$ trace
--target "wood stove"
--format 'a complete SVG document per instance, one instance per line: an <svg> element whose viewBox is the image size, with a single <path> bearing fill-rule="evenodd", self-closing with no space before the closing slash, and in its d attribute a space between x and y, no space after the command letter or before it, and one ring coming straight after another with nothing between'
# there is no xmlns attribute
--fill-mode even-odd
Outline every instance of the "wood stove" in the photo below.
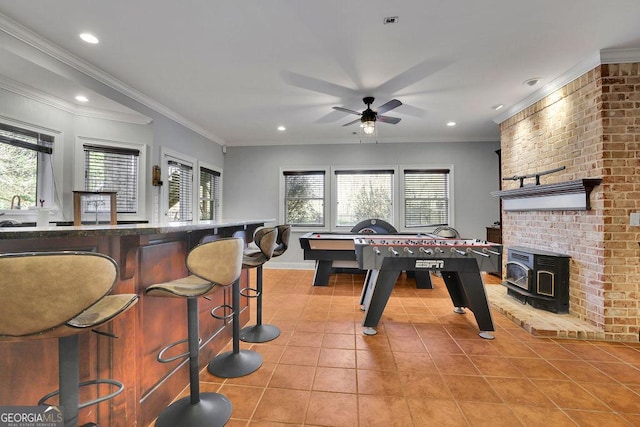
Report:
<svg viewBox="0 0 640 427"><path fill-rule="evenodd" d="M529 304L536 308L556 313L569 313L569 256L557 253L530 248L515 246L508 249L505 280L502 284L508 288L506 293L524 304Z"/></svg>

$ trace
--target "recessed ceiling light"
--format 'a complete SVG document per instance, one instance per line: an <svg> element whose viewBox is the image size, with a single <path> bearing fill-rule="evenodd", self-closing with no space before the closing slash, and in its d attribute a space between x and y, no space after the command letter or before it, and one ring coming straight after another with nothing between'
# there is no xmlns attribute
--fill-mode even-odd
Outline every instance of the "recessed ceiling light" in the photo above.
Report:
<svg viewBox="0 0 640 427"><path fill-rule="evenodd" d="M75 97L76 100L80 102L88 102L89 100L86 96L82 95L79 95Z"/></svg>
<svg viewBox="0 0 640 427"><path fill-rule="evenodd" d="M449 127L453 127L456 126L456 122L452 121L450 121L445 124Z"/></svg>
<svg viewBox="0 0 640 427"><path fill-rule="evenodd" d="M99 41L97 37L90 33L81 33L80 36L81 39L86 42L90 44L95 44L99 43Z"/></svg>
<svg viewBox="0 0 640 427"><path fill-rule="evenodd" d="M495 105L490 108L495 109L493 110L498 111L505 107L504 106L503 104L497 104L499 105Z"/></svg>
<svg viewBox="0 0 640 427"><path fill-rule="evenodd" d="M522 83L524 84L531 87L536 85L540 83L541 79L539 78L533 78L529 79Z"/></svg>
<svg viewBox="0 0 640 427"><path fill-rule="evenodd" d="M286 127L284 126L278 126L277 129L278 131L282 132L286 130Z"/></svg>

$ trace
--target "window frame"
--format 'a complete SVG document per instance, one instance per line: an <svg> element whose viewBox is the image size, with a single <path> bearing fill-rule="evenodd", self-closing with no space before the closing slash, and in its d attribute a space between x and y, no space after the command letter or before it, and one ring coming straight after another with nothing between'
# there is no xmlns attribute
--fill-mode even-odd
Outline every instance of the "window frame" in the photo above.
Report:
<svg viewBox="0 0 640 427"><path fill-rule="evenodd" d="M323 209L324 225L320 227L316 226L297 225L291 224L292 228L296 231L304 232L315 231L329 231L331 228L330 222L331 222L330 192L329 183L329 168L325 166L313 167L306 166L302 167L292 167L280 168L279 173L279 210L278 214L280 219L279 223L284 223L286 216L286 196L285 173L314 173L321 172L324 174L323 187Z"/></svg>
<svg viewBox="0 0 640 427"><path fill-rule="evenodd" d="M222 207L223 197L223 169L213 166L205 162L198 162L198 170L197 177L195 177L195 181L197 181L195 188L196 193L198 217L197 216L197 221L219 221L222 217L223 205ZM217 220L215 217L215 213L216 209L214 206L214 218L211 220L204 220L200 219L200 205L201 199L200 195L201 175L200 177L202 168L207 169L219 174L219 180L220 193L217 198L214 198L214 201L217 202L217 212L219 217Z"/></svg>
<svg viewBox="0 0 640 427"><path fill-rule="evenodd" d="M196 223L199 216L194 211L199 204L198 189L199 191L199 168L197 159L166 147L161 147L160 153L161 157L161 173L163 184L161 188L160 215L159 223L178 223L182 222L189 223ZM192 169L193 179L191 191L191 203L192 209L191 216L191 220L183 221L169 221L168 214L169 207L168 204L169 189L168 174L168 160L176 161L185 165L189 165Z"/></svg>
<svg viewBox="0 0 640 427"><path fill-rule="evenodd" d="M85 189L85 154L84 145L90 145L101 146L106 148L110 148L128 150L136 150L140 153L138 159L137 194L136 213L117 213L118 221L141 221L146 220L146 185L147 179L146 175L147 165L147 145L133 142L96 138L94 137L76 136L75 155L75 188L81 189Z"/></svg>
<svg viewBox="0 0 640 427"><path fill-rule="evenodd" d="M312 167L312 166L280 168L279 173L280 186L279 191L279 216L280 222L284 222L285 214L284 210L285 198L284 172L324 171L325 175L324 205L326 222L324 227L304 227L296 226L294 231L305 232L313 231L322 232L348 232L351 227L343 226L339 227L335 225L334 212L336 212L337 194L336 190L337 184L334 170L394 170L393 189L393 207L392 211L394 220L398 218L398 224L391 223L402 233L432 232L436 227L425 226L417 227L407 227L405 223L405 171L422 170L449 170L449 196L448 205L449 226L455 228L455 172L453 164L402 164L393 166L381 165L363 167L341 166L328 167L324 166Z"/></svg>
<svg viewBox="0 0 640 427"><path fill-rule="evenodd" d="M448 209L447 216L449 220L447 226L455 228L454 219L454 172L454 168L452 164L443 165L435 164L430 165L400 165L401 177L399 184L399 190L403 201L399 205L399 217L402 221L402 225L399 229L405 231L409 231L429 229L433 229L437 227L437 225L406 226L406 195L405 180L407 172L422 171L441 171L448 170Z"/></svg>
<svg viewBox="0 0 640 427"><path fill-rule="evenodd" d="M64 134L62 131L18 120L0 114L0 122L6 125L22 129L28 131L47 135L53 138L53 149L50 155L50 160L49 164L43 164L43 168L38 170L36 194L38 198L42 198L45 202L44 207L50 208L57 213L63 205L63 199L61 191L61 185L55 185L63 182L63 169L62 160L64 157ZM31 217L35 218L35 211L29 209L23 203L23 209L18 210L0 209L0 212L4 213L13 217L25 217L19 221L31 221Z"/></svg>
<svg viewBox="0 0 640 427"><path fill-rule="evenodd" d="M332 230L345 232L350 231L353 225L343 226L337 225L337 220L336 216L338 212L338 190L337 175L346 172L356 172L353 174L368 172L372 173L390 171L392 181L391 186L392 195L391 198L391 219L379 218L393 224L397 215L398 195L398 185L397 181L398 171L397 166L393 165L377 165L375 166L358 167L348 166L336 166L331 168L332 208L333 214L331 220ZM366 220L366 217L361 220Z"/></svg>

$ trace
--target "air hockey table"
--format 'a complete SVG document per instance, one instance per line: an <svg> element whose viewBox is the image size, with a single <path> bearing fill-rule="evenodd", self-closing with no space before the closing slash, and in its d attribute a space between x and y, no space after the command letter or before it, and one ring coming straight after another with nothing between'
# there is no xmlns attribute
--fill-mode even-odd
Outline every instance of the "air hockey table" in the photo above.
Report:
<svg viewBox="0 0 640 427"><path fill-rule="evenodd" d="M313 280L313 286L328 286L331 273L335 264L350 265L355 269L358 269L355 248L355 239L364 235L356 232L348 233L310 232L301 236L299 240L304 253L304 260L315 260L315 272ZM432 287L429 271L414 269L409 269L409 274L414 275L418 289L431 289ZM376 234L377 237L390 239L394 236L402 235L406 238L419 238L425 236L422 234ZM350 263L343 263L346 261Z"/></svg>

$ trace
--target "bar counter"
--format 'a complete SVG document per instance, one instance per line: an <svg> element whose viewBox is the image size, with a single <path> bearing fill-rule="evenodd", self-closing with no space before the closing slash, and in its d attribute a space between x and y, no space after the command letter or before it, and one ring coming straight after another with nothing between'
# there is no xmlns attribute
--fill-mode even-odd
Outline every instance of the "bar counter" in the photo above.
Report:
<svg viewBox="0 0 640 427"><path fill-rule="evenodd" d="M99 225L0 228L0 253L64 250L98 252L112 257L119 265L119 276L112 293L136 293L140 299L134 307L99 330L117 335L116 339L88 331L80 334L80 379L113 378L125 384L124 392L113 399L81 410L79 424L96 422L100 425L117 427L148 426L166 405L170 403L188 383L188 362L180 360L164 364L157 362L156 357L161 348L170 343L186 337L186 305L183 299L144 297L144 290L151 284L177 279L188 274L185 264L186 253L205 236L214 235L221 238L241 235L249 243L255 229L275 219L231 220L202 223ZM43 395L58 388L58 356L56 338L13 342L0 342L0 406L34 406ZM211 301L201 299L199 308L201 347L200 361L202 369L231 338L231 325L210 316L210 309L231 300L231 288L224 288L211 295ZM89 387L80 394L81 401L96 397L96 387ZM241 326L249 320L249 309L245 300L242 307ZM243 270L241 280L245 285L248 281L248 272ZM102 386L101 395L112 390Z"/></svg>

